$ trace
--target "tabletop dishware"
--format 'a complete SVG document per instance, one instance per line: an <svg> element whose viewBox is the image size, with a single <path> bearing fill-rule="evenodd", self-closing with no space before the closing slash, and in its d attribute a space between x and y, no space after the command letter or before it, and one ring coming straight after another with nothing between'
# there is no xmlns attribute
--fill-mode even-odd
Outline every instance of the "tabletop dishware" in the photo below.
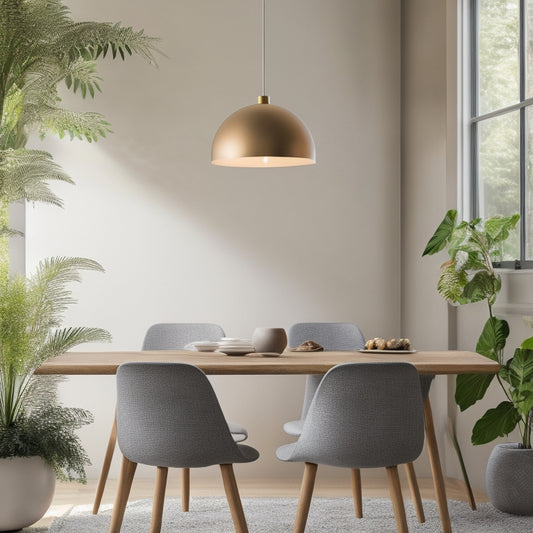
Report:
<svg viewBox="0 0 533 533"><path fill-rule="evenodd" d="M285 329L281 328L259 327L254 330L252 337L252 342L257 352L267 352L282 353L287 345L287 335Z"/></svg>

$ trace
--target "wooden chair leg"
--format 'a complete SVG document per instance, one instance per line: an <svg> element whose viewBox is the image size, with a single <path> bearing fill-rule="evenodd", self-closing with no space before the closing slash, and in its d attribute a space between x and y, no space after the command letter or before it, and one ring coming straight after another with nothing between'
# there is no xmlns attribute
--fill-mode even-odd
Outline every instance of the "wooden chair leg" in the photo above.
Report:
<svg viewBox="0 0 533 533"><path fill-rule="evenodd" d="M231 513L235 529L235 533L248 533L248 529L237 485L234 474L233 465L231 464L221 464L220 467L222 475L224 487Z"/></svg>
<svg viewBox="0 0 533 533"><path fill-rule="evenodd" d="M425 521L425 516L422 501L414 467L413 463L412 462L404 464L405 469L412 498L418 522L423 524Z"/></svg>
<svg viewBox="0 0 533 533"><path fill-rule="evenodd" d="M134 476L136 470L137 464L124 457L123 456L118 486L113 509L110 527L108 533L119 533L121 528L125 510L129 495Z"/></svg>
<svg viewBox="0 0 533 533"><path fill-rule="evenodd" d="M162 524L162 518L164 503L168 472L168 467L157 467L156 479L153 504L150 533L160 533Z"/></svg>
<svg viewBox="0 0 533 533"><path fill-rule="evenodd" d="M408 529L405 511L400 482L397 466L391 466L386 468L390 493L393 505L398 531L400 533L408 533Z"/></svg>
<svg viewBox="0 0 533 533"><path fill-rule="evenodd" d="M92 514L98 514L99 509L108 476L111 463L116 444L117 437L116 420L116 410L115 413L113 423L111 430L101 471L94 500Z"/></svg>
<svg viewBox="0 0 533 533"><path fill-rule="evenodd" d="M181 468L181 489L182 511L187 512L189 511L190 493L190 468Z"/></svg>
<svg viewBox="0 0 533 533"><path fill-rule="evenodd" d="M303 476L295 522L294 526L293 533L303 533L305 529L315 483L317 469L318 465L311 463L305 463L305 468Z"/></svg>
<svg viewBox="0 0 533 533"><path fill-rule="evenodd" d="M354 504L355 514L357 518L363 518L362 507L362 497L361 478L361 474L359 469L351 469L351 474L352 488L353 498Z"/></svg>

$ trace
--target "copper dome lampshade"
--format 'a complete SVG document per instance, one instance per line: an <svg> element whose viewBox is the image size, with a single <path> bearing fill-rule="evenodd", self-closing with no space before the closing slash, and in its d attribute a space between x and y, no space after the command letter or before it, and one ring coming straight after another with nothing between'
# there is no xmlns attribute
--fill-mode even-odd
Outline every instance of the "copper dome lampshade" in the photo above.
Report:
<svg viewBox="0 0 533 533"><path fill-rule="evenodd" d="M244 107L230 115L221 125L216 133L212 145L212 164L220 166L241 167L279 167L308 165L316 163L315 147L313 139L305 124L296 115L284 108L269 103L269 97L265 95L265 0L262 0L263 12L263 51L262 55L263 75L263 95L258 97L258 103Z"/></svg>
<svg viewBox="0 0 533 533"><path fill-rule="evenodd" d="M306 126L296 115L281 107L268 103L268 97L259 97L260 103L242 108L228 117L219 128L213 141L212 150L212 164L223 166L252 167L274 167L307 165L315 163L315 147L313 139Z"/></svg>

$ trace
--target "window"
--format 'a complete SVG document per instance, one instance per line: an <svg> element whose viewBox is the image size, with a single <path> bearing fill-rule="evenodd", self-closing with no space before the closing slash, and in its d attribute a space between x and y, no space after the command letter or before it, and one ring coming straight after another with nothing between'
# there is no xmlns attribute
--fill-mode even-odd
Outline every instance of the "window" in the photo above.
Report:
<svg viewBox="0 0 533 533"><path fill-rule="evenodd" d="M473 216L486 218L498 214L507 216L518 212L521 216L519 226L514 234L510 236L501 261L497 266L516 268L533 268L533 0L469 0L469 58L469 92L466 99L470 104L470 113L467 119L470 175L470 209Z"/></svg>

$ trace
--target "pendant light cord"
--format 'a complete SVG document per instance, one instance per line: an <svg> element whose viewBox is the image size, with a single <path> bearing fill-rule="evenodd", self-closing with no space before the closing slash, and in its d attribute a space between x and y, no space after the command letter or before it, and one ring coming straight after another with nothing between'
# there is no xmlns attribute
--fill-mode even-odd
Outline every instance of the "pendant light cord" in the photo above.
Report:
<svg viewBox="0 0 533 533"><path fill-rule="evenodd" d="M264 96L266 95L265 78L266 78L265 71L265 63L266 47L265 43L266 39L266 32L265 28L266 24L265 7L265 0L262 0L262 95Z"/></svg>

